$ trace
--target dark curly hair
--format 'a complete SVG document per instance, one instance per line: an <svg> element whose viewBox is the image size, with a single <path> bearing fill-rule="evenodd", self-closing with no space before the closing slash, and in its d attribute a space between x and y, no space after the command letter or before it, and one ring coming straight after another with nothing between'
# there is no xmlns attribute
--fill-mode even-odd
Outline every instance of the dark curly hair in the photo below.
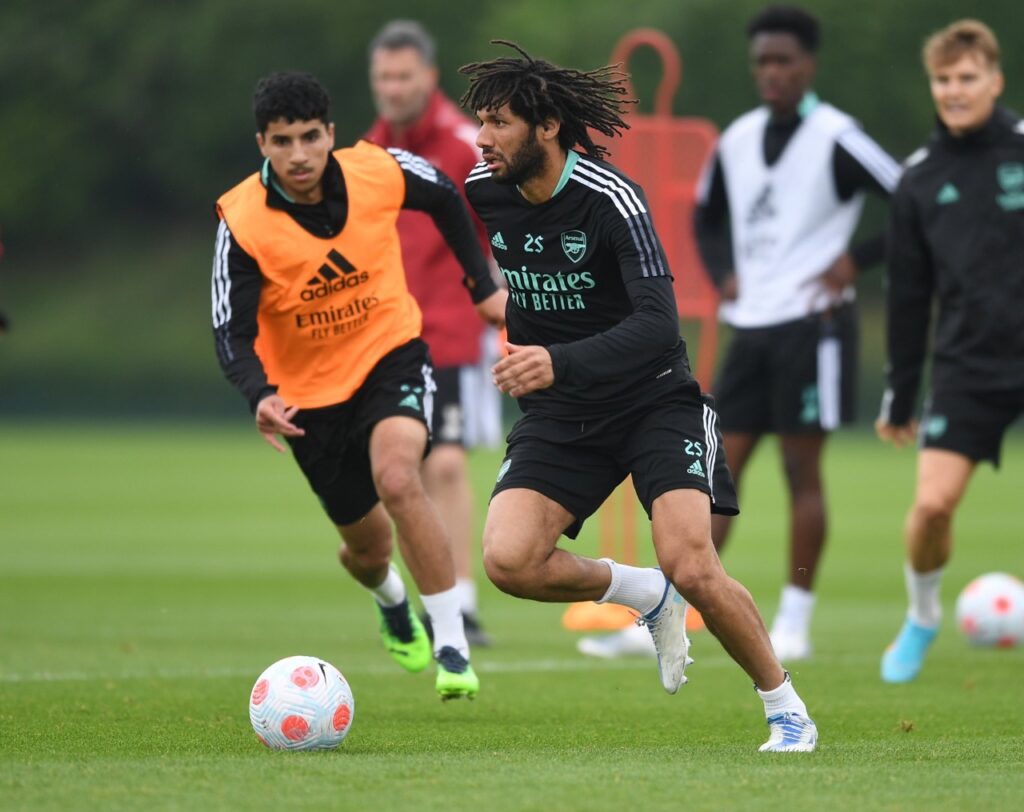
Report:
<svg viewBox="0 0 1024 812"><path fill-rule="evenodd" d="M534 59L515 43L504 40L491 40L492 44L504 45L518 52L522 58L506 57L463 65L458 72L470 77L470 86L460 100L460 105L473 112L484 109L495 110L508 103L512 113L534 126L548 119L560 121L559 145L568 151L578 144L590 155L601 159L608 154L607 149L594 143L588 129L592 129L608 137L614 137L630 126L622 118L622 105L637 103L635 99L622 99L628 92L626 85L627 75L618 70L619 66L608 66L585 72L560 67L541 59Z"/></svg>
<svg viewBox="0 0 1024 812"><path fill-rule="evenodd" d="M330 123L329 115L330 99L326 90L312 74L298 71L286 71L273 73L260 79L257 84L253 96L253 111L259 132L263 134L270 123L283 118L289 123L319 119L326 125Z"/></svg>
<svg viewBox="0 0 1024 812"><path fill-rule="evenodd" d="M788 33L795 37L806 52L815 54L820 46L821 34L819 19L801 7L786 5L772 5L763 9L751 19L746 28L748 40L761 33Z"/></svg>

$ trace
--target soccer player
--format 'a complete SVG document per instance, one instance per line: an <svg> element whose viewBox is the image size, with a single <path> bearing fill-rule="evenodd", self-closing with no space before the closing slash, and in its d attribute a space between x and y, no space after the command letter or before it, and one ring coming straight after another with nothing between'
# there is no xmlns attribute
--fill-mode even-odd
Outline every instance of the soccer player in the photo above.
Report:
<svg viewBox="0 0 1024 812"><path fill-rule="evenodd" d="M467 637L471 645L488 645L489 639L479 623L472 551L474 547L473 494L469 477L466 448L478 443L497 444L501 438L500 395L490 381L489 369L498 351L497 335L474 316L471 303L460 288L458 261L430 219L423 212L403 211L397 222L408 286L423 314L423 338L431 352L437 389L434 398L435 422L431 450L423 469L423 480L449 531L456 570L456 585ZM384 26L369 46L371 88L379 116L366 138L380 146L405 149L425 158L451 178L461 182L480 158L474 143L477 129L439 89L433 37L417 22L398 19ZM475 222L484 251L488 248L482 223Z"/></svg>
<svg viewBox="0 0 1024 812"><path fill-rule="evenodd" d="M1024 121L996 104L1004 86L998 41L989 27L975 20L960 20L930 37L923 48L923 59L939 121L928 143L909 158L892 205L887 306L888 386L876 428L879 438L899 446L919 438L916 493L905 524L906 555L905 574L910 607L900 633L882 658L881 675L886 682L905 683L917 677L941 621L940 580L952 553L952 519L978 462L988 461L998 468L1002 438L1008 426L1024 411L1024 140ZM932 310L937 301L937 320L931 347L931 385L919 429L912 416L926 358Z"/></svg>
<svg viewBox="0 0 1024 812"><path fill-rule="evenodd" d="M655 640L662 686L673 695L685 681L688 648L684 597L702 612L707 625L754 682L764 702L771 735L761 750L807 751L815 748L817 733L804 704L772 652L767 633L749 593L722 569L709 534L711 512L738 512L731 478L719 442L716 413L690 373L665 256L651 223L642 189L602 159L607 151L592 140L588 127L610 138L627 126L620 116L624 77L610 67L582 73L533 58L511 43L496 41L516 49L519 55L463 66L471 82L461 102L482 122L477 141L484 157L467 179L467 196L489 231L496 260L508 285L508 354L492 370L498 388L518 399L523 415L511 431L488 512L484 534L484 566L492 582L511 595L541 601L610 601L635 609ZM575 539L583 523L627 475L632 475L639 498L652 521L654 546L661 569L633 567L576 555L556 545L561 534Z"/></svg>
<svg viewBox="0 0 1024 812"><path fill-rule="evenodd" d="M327 92L313 76L301 72L274 73L257 83L253 103L263 167L217 200L219 223L213 269L213 323L218 359L227 378L244 394L255 414L257 429L276 450L285 450L275 435L282 435L341 538L340 560L351 575L374 595L386 648L407 671L422 671L434 656L437 662L436 690L444 698L476 695L480 684L472 668L454 583L454 572L446 531L420 480L419 468L428 446L433 386L429 354L420 337L420 310L407 290L395 223L402 209L430 212L461 263L467 286L482 318L502 324L506 292L497 290L476 240L467 210L454 184L422 158L401 150L387 150L365 142L335 151ZM435 633L433 653L421 623L410 608L405 585L390 561L394 519L404 560L418 586Z"/></svg>
<svg viewBox="0 0 1024 812"><path fill-rule="evenodd" d="M829 433L853 417L857 341L854 282L859 270L884 259L883 234L848 249L867 191L888 199L899 177L899 166L848 116L812 93L820 34L818 20L801 8L774 5L759 12L747 25L753 74L763 105L735 120L722 135L699 187L694 227L702 257L722 295L721 318L733 328L733 338L713 389L722 421L725 450L737 482L764 434L777 434L790 501L790 568L770 634L775 652L784 663L811 656L810 626L814 601L813 585L826 538L827 514L820 462ZM713 536L719 552L724 548L732 524L728 515L713 518Z"/></svg>

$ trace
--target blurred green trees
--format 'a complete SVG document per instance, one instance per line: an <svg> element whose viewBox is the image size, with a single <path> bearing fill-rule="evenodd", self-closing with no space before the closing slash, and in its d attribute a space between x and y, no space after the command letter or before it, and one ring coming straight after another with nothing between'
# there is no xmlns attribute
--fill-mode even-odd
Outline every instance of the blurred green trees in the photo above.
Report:
<svg viewBox="0 0 1024 812"><path fill-rule="evenodd" d="M115 227L120 218L161 220L204 215L217 194L255 166L249 98L256 77L275 68L302 67L320 75L332 91L340 141L350 141L362 133L373 114L365 77L365 44L380 24L395 15L421 18L438 37L445 87L454 95L464 87L456 66L497 52L487 41L497 36L515 39L533 53L567 64L590 67L604 62L621 33L640 25L658 26L677 42L686 63L679 111L724 123L755 102L747 74L744 24L760 1L654 0L575 2L540 0L501 3L448 0L444 3L217 0L140 3L129 0L54 0L45 4L17 0L0 5L0 143L4 181L0 185L0 222L10 243L36 244L61 239L79 240ZM825 29L819 85L823 95L854 114L891 150L904 155L923 139L931 118L918 60L920 41L930 30L968 12L986 19L1004 39L1010 101L1024 98L1024 87L1014 82L1022 62L1016 45L1022 37L1018 1L888 0L812 0L806 4L821 16ZM654 58L641 56L633 66L642 93L653 88Z"/></svg>
<svg viewBox="0 0 1024 812"><path fill-rule="evenodd" d="M466 86L457 66L502 52L487 41L497 37L515 40L535 55L584 69L607 63L616 40L633 27L654 26L671 36L682 54L685 71L675 113L708 117L721 127L757 103L747 67L746 21L764 3L757 0L556 0L404 2L397 0L277 0L176 0L147 4L128 0L6 0L0 7L0 222L8 255L0 266L0 308L10 313L13 330L0 340L0 412L65 411L242 410L241 401L219 379L209 335L209 272L215 198L258 166L249 99L257 77L273 70L298 67L318 74L332 93L339 144L362 135L374 116L366 77L366 43L383 23L395 17L417 17L436 35L444 89L457 98ZM858 117L870 133L900 158L927 138L933 115L918 56L925 35L961 16L975 15L992 25L1003 43L1008 105L1024 109L1019 0L863 0L809 0L804 4L821 17L825 31L817 86L821 96ZM865 282L865 401L874 399L880 380L880 327L870 292L878 290L878 275ZM639 95L649 107L660 68L652 53L640 52L629 66ZM879 228L882 208L876 206L867 227Z"/></svg>

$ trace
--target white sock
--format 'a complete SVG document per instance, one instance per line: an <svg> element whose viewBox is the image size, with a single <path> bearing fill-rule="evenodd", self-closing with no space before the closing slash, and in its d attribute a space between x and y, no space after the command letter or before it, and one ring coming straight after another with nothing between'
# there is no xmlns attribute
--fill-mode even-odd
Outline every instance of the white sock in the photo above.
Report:
<svg viewBox="0 0 1024 812"><path fill-rule="evenodd" d="M629 607L645 615L654 610L660 603L665 590L665 578L661 571L653 568L643 568L620 564L608 558L601 558L611 569L611 583L606 593L597 603L611 602Z"/></svg>
<svg viewBox="0 0 1024 812"><path fill-rule="evenodd" d="M469 657L469 646L466 638L456 587L431 595L421 594L422 603L431 620L434 637L434 650L435 654L446 646L454 646L468 661Z"/></svg>
<svg viewBox="0 0 1024 812"><path fill-rule="evenodd" d="M396 606L406 599L407 593L403 580L394 564L389 564L388 574L380 585L370 590L380 605L386 608Z"/></svg>
<svg viewBox="0 0 1024 812"><path fill-rule="evenodd" d="M784 681L781 685L770 691L764 691L756 689L764 704L766 718L782 713L797 713L804 717L809 718L805 705L796 692L788 672L786 672Z"/></svg>
<svg viewBox="0 0 1024 812"><path fill-rule="evenodd" d="M939 593L942 574L944 570L942 567L927 573L916 573L909 561L904 564L905 579L909 602L908 616L910 620L918 625L930 628L937 628L940 624L942 612Z"/></svg>
<svg viewBox="0 0 1024 812"><path fill-rule="evenodd" d="M786 584L782 589L779 607L775 616L772 629L779 632L798 635L807 635L815 601L814 593L791 584Z"/></svg>
<svg viewBox="0 0 1024 812"><path fill-rule="evenodd" d="M470 578L457 578L455 588L458 594L460 609L463 613L476 615L477 610L477 592L475 582Z"/></svg>

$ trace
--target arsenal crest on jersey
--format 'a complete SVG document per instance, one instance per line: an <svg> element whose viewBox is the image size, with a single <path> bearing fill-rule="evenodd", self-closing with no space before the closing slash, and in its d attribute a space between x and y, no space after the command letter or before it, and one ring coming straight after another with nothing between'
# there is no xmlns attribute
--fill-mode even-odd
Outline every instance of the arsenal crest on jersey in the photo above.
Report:
<svg viewBox="0 0 1024 812"><path fill-rule="evenodd" d="M573 230L561 233L561 245L566 256L575 264L582 260L586 253L587 247L587 237L584 232L577 230Z"/></svg>

